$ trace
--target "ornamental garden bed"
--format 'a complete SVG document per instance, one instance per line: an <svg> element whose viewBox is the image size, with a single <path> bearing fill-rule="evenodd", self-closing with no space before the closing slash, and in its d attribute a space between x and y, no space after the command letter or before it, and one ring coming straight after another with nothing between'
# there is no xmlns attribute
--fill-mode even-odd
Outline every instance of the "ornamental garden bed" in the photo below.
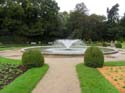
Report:
<svg viewBox="0 0 125 93"><path fill-rule="evenodd" d="M10 64L0 64L0 89L4 88L4 86L5 86L12 82L15 78L24 73L27 69L24 67L20 65Z"/></svg>
<svg viewBox="0 0 125 93"><path fill-rule="evenodd" d="M120 92L121 93L125 93L125 66L116 66L114 67L110 66L106 66L102 68L98 68L98 69L105 78L109 81L111 81L109 82L113 84L111 85L114 85Z"/></svg>

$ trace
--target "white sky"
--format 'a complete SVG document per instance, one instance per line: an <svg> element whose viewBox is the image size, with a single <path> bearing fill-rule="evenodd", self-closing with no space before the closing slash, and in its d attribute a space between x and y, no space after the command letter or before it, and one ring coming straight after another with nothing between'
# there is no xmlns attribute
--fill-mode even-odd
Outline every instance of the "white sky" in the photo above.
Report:
<svg viewBox="0 0 125 93"><path fill-rule="evenodd" d="M90 14L94 13L102 15L106 15L106 10L108 6L110 8L117 3L119 3L120 7L119 8L120 11L119 12L120 16L124 16L123 15L125 11L125 0L55 0L58 4L59 8L60 6L60 11L68 11L69 13L69 11L74 9L76 4L79 3L84 2L87 7L89 11L89 15Z"/></svg>

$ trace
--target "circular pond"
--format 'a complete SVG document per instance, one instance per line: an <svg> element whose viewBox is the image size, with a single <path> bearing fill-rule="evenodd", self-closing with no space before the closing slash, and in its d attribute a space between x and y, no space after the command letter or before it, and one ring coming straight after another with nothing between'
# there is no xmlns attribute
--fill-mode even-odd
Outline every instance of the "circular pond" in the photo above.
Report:
<svg viewBox="0 0 125 93"><path fill-rule="evenodd" d="M46 46L39 46L37 47L31 47L22 49L22 51L25 51L31 49L39 49L43 54L48 55L84 55L84 54L86 50L89 46L77 48L60 48L58 47L54 48L56 47ZM118 50L114 48L100 47L99 47L103 53L104 54L111 54L118 53Z"/></svg>
<svg viewBox="0 0 125 93"><path fill-rule="evenodd" d="M85 46L87 45L81 40L79 39L58 39L60 40L55 40L57 41L53 42L53 45L49 46L41 46L35 47L25 48L21 50L24 51L30 49L39 49L43 54L48 55L82 55L84 54L86 50L89 46ZM113 48L102 47L99 47L104 54L111 54L119 52L115 49Z"/></svg>

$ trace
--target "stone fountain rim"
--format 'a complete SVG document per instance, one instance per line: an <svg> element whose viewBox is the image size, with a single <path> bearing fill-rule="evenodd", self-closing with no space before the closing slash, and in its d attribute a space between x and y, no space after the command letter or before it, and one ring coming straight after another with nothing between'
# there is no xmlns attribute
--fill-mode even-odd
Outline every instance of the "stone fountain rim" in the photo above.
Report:
<svg viewBox="0 0 125 93"><path fill-rule="evenodd" d="M108 47L96 46L100 48L101 48L115 50L111 52L107 52L103 54L105 55L112 54L114 54L119 52L119 49L114 47ZM81 56L85 54L56 54L46 53L48 54L44 53L42 54L46 55L50 55L61 56ZM22 47L21 52L25 52L27 49L38 48L53 48L53 46L32 46L34 47L29 47L23 48ZM90 46L82 46L85 47L92 47ZM58 48L60 47L56 47L54 48Z"/></svg>

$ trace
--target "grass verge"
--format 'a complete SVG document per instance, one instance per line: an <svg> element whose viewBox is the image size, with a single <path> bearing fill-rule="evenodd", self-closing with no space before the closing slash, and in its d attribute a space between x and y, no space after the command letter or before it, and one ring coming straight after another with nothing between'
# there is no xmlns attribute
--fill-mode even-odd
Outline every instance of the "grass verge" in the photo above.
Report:
<svg viewBox="0 0 125 93"><path fill-rule="evenodd" d="M8 85L6 86L1 90L0 89L0 93L31 93L33 89L42 77L44 76L48 69L49 68L47 64L46 64L43 66L38 68L34 68L30 69L20 76L18 77L12 82ZM7 63L14 64L12 63L17 64L21 64L21 61L17 60L16 60L5 58L0 57L0 62L3 63Z"/></svg>
<svg viewBox="0 0 125 93"><path fill-rule="evenodd" d="M123 42L122 45L125 50L125 42Z"/></svg>
<svg viewBox="0 0 125 93"><path fill-rule="evenodd" d="M80 82L81 89L82 93L120 93L108 80L107 81L103 75L102 77L102 75L98 70L94 68L86 67L86 66L82 64L78 64L76 67L76 68ZM108 66L125 66L125 62L106 62L105 65Z"/></svg>
<svg viewBox="0 0 125 93"><path fill-rule="evenodd" d="M20 48L28 46L29 45L25 45L21 44L23 45L10 44L6 44L4 45L0 45L0 51L7 50L17 49Z"/></svg>
<svg viewBox="0 0 125 93"><path fill-rule="evenodd" d="M38 46L45 45L43 44L38 44L34 45L28 44L3 44L1 45L0 46L0 51L6 50L10 50L23 48L26 47Z"/></svg>
<svg viewBox="0 0 125 93"><path fill-rule="evenodd" d="M116 61L118 62L105 62L104 66L125 66L125 61L118 61L120 62Z"/></svg>
<svg viewBox="0 0 125 93"><path fill-rule="evenodd" d="M3 63L7 64L5 63L14 64L21 64L21 60L12 59L1 57L0 58L0 63L1 63L5 64Z"/></svg>

